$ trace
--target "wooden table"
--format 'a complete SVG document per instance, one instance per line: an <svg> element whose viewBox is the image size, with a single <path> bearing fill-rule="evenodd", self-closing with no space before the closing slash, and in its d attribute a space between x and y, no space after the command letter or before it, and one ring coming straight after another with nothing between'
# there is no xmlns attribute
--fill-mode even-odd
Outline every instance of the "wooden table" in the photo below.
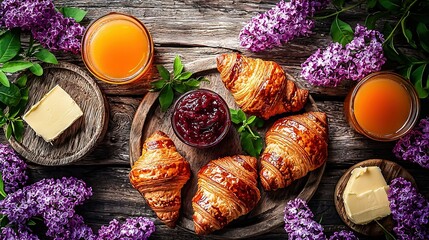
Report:
<svg viewBox="0 0 429 240"><path fill-rule="evenodd" d="M319 187L310 204L317 220L321 219L328 236L337 230L348 229L341 221L335 209L333 198L335 185L343 173L352 165L369 158L380 158L394 160L411 172L415 178L421 192L429 197L429 180L426 170L409 163L396 160L391 151L395 143L383 143L370 140L354 132L346 123L343 116L343 100L351 85L343 86L334 89L315 87L299 78L300 64L319 47L326 46L330 40L329 33L330 21L318 21L311 37L298 39L280 48L257 54L250 53L239 46L238 34L244 23L257 13L267 10L275 5L276 0L263 1L221 0L212 1L198 0L184 0L180 1L164 0L77 0L73 1L59 0L54 2L58 6L70 6L82 8L89 11L86 24L97 17L113 11L131 14L143 21L153 36L156 51L155 64L166 64L170 69L175 55L180 55L185 63L233 51L240 51L247 55L276 61L297 78L303 87L309 89L319 108L328 114L330 131L329 156L326 169ZM87 223L97 231L100 226L107 223L114 218L125 218L133 216L145 216L155 221L156 232L151 239L198 239L195 235L186 232L177 228L172 230L160 222L137 191L132 188L128 180L129 164L129 140L131 123L135 112L142 98L147 91L147 84L116 86L98 82L107 97L110 110L110 120L107 134L101 144L83 160L70 166L54 167L47 167L29 164L30 181L34 182L44 178L71 176L83 179L92 187L94 196L78 209ZM286 239L286 234L282 225L266 235L254 239ZM358 21L362 23L365 17L363 8L342 17L354 25ZM67 61L84 66L79 56L60 55L60 60ZM422 109L427 109L427 102ZM6 142L3 136L2 142Z"/></svg>

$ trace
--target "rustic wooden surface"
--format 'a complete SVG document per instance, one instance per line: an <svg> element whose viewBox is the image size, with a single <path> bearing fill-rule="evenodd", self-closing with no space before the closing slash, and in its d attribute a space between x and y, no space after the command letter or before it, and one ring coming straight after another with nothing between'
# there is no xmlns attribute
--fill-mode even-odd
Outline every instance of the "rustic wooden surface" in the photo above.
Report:
<svg viewBox="0 0 429 240"><path fill-rule="evenodd" d="M347 169L362 160L376 158L393 160L408 170L414 177L421 192L429 198L429 184L428 171L413 164L397 160L391 152L394 143L385 143L373 141L362 136L350 129L344 119L342 110L344 98L352 84L346 84L340 87L331 89L312 86L298 77L301 63L319 47L326 46L330 41L329 34L330 20L318 21L311 37L298 39L282 47L263 53L253 54L239 47L238 34L244 23L257 13L267 10L275 5L276 0L263 1L259 0L218 0L214 1L196 0L183 0L179 1L167 0L77 0L73 1L55 0L56 6L75 6L89 11L86 23L99 16L112 11L132 14L142 20L152 34L155 44L155 64L166 64L170 70L175 55L180 55L185 63L234 50L240 51L249 56L258 57L277 61L310 91L320 109L328 114L330 131L329 156L326 168L319 187L309 204L315 215L316 221L320 219L328 235L338 230L349 229L341 220L335 209L333 196L336 183ZM131 123L135 112L146 91L147 84L143 83L136 85L116 86L98 82L100 86L107 95L110 111L109 127L104 139L94 151L83 160L70 166L48 167L31 164L29 172L31 182L50 177L75 176L84 180L93 188L94 196L78 210L85 218L86 222L96 230L114 218L124 218L134 216L146 216L156 222L156 232L151 239L172 239L181 240L198 239L195 235L180 229L171 230L160 222L145 204L139 193L132 188L128 181L129 163L129 139ZM345 14L343 18L352 24L365 21L365 10L363 6L352 13ZM256 239L283 239L287 237L282 226ZM80 56L61 55L59 59L83 66ZM424 111L422 115L428 115L428 106L427 101L423 106ZM2 142L6 142L3 136Z"/></svg>
<svg viewBox="0 0 429 240"><path fill-rule="evenodd" d="M340 179L337 184L335 189L334 198L335 206L340 216L344 223L355 231L368 236L376 237L380 237L384 235L383 229L374 221L365 225L361 225L355 224L348 219L344 205L343 194L347 184L351 176L351 172L356 168L362 167L377 166L381 169L382 174L386 181L388 183L395 178L400 177L404 178L410 181L415 185L415 181L412 175L404 168L394 162L386 160L380 159L370 159L361 162L355 165L348 169ZM378 220L387 230L392 231L394 226L393 218L390 215L379 220Z"/></svg>
<svg viewBox="0 0 429 240"><path fill-rule="evenodd" d="M131 128L130 139L130 161L132 166L137 161L141 154L143 142L156 131L160 130L167 134L174 142L178 150L190 164L192 173L191 178L182 190L182 203L181 214L177 224L191 232L194 231L192 200L197 190L197 175L199 170L210 161L222 157L245 153L241 151L239 136L236 130L232 126L224 139L214 147L206 149L199 149L183 144L175 134L171 126L172 107L166 112L161 112L157 99L158 93L151 92L146 94L135 114ZM305 177L295 181L292 185L287 188L271 192L265 192L260 185L261 199L253 210L246 215L233 222L220 231L213 233L213 237L221 239L240 239L246 237L257 236L270 231L283 223L284 202L298 197L307 201L311 199L319 184L324 171L324 166L310 173ZM226 102L230 108L238 109L233 97L225 87L216 68L216 58L207 58L186 64L186 71L191 71L197 76L203 76L211 81L202 83L201 88L209 89L219 94ZM262 136L270 128L276 119L272 118L258 131ZM312 98L306 103L305 111L318 111L317 107ZM295 81L291 75L286 78Z"/></svg>

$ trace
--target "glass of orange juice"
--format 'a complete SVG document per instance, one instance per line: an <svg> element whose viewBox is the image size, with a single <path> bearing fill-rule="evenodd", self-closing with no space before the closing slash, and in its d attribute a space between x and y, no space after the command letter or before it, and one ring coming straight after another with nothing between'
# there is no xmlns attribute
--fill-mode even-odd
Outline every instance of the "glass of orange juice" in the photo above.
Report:
<svg viewBox="0 0 429 240"><path fill-rule="evenodd" d="M135 17L120 13L111 13L94 20L88 27L82 39L82 57L86 66L91 73L99 79L112 84L126 84L143 78L150 72L154 55L154 46L152 38L149 32L142 22Z"/></svg>
<svg viewBox="0 0 429 240"><path fill-rule="evenodd" d="M417 121L420 109L420 104L418 96L413 86L401 76L392 72L379 72L368 75L363 79L351 90L346 98L344 105L345 116L350 126L360 133L372 139L379 141L391 141L396 140L410 131Z"/></svg>

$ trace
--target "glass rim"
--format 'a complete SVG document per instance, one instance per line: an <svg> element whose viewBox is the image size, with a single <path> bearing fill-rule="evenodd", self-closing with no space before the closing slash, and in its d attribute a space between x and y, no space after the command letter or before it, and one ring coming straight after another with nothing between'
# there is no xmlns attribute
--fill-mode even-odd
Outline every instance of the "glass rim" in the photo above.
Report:
<svg viewBox="0 0 429 240"><path fill-rule="evenodd" d="M110 12L95 19L91 21L85 30L81 42L81 56L86 68L90 71L92 75L105 82L112 84L117 84L117 85L130 83L142 77L149 70L151 65L153 61L154 51L154 43L152 37L150 33L144 24L137 18L131 15L123 13L115 12ZM99 29L99 26L95 29L96 24L101 25L108 21L117 20L115 17L132 22L142 29L148 40L149 50L149 57L147 61L137 70L130 76L123 78L113 78L108 76L104 74L93 66L92 62L88 56L87 51L90 37Z"/></svg>
<svg viewBox="0 0 429 240"><path fill-rule="evenodd" d="M217 93L209 89L205 89L203 88L201 89L196 89L185 93L178 98L174 104L173 108L172 109L171 120L171 124L174 132L177 137L184 143L192 147L199 148L209 148L214 146L221 142L229 132L231 125L231 118L229 108L225 100ZM207 92L213 94L217 96L221 99L222 105L225 109L227 114L226 115L226 126L224 130L212 143L205 145L201 145L194 143L192 143L186 140L179 134L175 124L174 125L175 121L174 118L176 110L180 102L186 97L191 94L196 92Z"/></svg>
<svg viewBox="0 0 429 240"><path fill-rule="evenodd" d="M347 110L352 121L355 129L360 133L371 139L378 141L383 141L385 142L397 140L412 130L412 129L417 122L419 117L420 111L420 101L417 93L413 85L409 81L399 74L389 71L381 71L373 73L366 76L360 81L355 85L351 93L350 98L349 108ZM411 105L409 115L406 121L401 128L394 133L386 135L378 135L370 132L361 127L356 118L354 112L354 101L357 93L362 86L376 76L380 75L392 75L395 77L389 79L397 82L403 86L409 95L411 101Z"/></svg>

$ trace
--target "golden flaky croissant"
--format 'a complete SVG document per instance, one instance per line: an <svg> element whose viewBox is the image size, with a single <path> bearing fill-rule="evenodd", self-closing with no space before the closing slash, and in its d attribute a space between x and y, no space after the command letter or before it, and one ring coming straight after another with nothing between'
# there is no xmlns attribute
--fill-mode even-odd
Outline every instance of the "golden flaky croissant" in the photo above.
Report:
<svg viewBox="0 0 429 240"><path fill-rule="evenodd" d="M256 205L260 198L260 193L257 187L257 161L254 157L239 155L230 157L226 157L211 161L208 164L201 168L198 174L198 189L192 201L194 212L193 219L195 227L195 232L200 235L207 234L222 228L233 220L251 211Z"/></svg>
<svg viewBox="0 0 429 240"><path fill-rule="evenodd" d="M164 132L158 131L144 141L142 155L134 164L129 175L131 184L137 189L146 200L148 205L152 208L159 218L169 227L175 227L175 223L178 218L181 204L181 189L190 177L190 167L188 162L178 153L174 144L170 138Z"/></svg>
<svg viewBox="0 0 429 240"><path fill-rule="evenodd" d="M286 187L291 184L294 180L304 177L309 172L319 167L326 161L328 153L328 128L326 114L321 112L309 112L299 115L295 115L282 118L276 121L272 127L267 132L265 137L266 147L261 157L260 179L265 190L274 190Z"/></svg>
<svg viewBox="0 0 429 240"><path fill-rule="evenodd" d="M237 53L231 53L229 54L223 54L217 57L217 68L221 75L222 80L227 89L231 92L240 108L246 113L267 119L275 115L287 112L293 112L301 110L304 106L308 97L308 90L301 89L296 86L294 82L288 79L281 66L274 62L260 59L249 58Z"/></svg>

